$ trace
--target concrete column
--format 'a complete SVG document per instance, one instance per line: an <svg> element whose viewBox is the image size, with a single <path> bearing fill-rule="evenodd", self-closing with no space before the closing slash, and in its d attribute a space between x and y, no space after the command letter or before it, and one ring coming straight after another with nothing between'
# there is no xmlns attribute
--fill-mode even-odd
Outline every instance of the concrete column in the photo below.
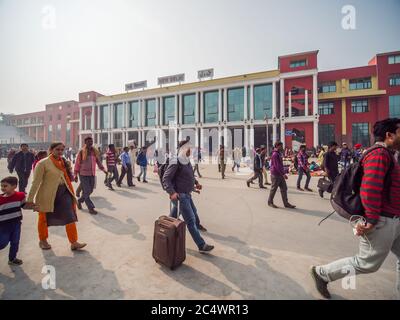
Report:
<svg viewBox="0 0 400 320"><path fill-rule="evenodd" d="M195 147L198 148L199 146L199 129L197 128L195 128ZM197 94L196 95L197 97Z"/></svg>
<svg viewBox="0 0 400 320"><path fill-rule="evenodd" d="M313 137L314 137L313 141L315 149L318 145L319 141L318 124L319 121L318 120L314 120L313 125Z"/></svg>
<svg viewBox="0 0 400 320"><path fill-rule="evenodd" d="M281 140L282 140L281 142L283 143L283 147L285 147L285 122L283 121L281 121L280 132Z"/></svg>
<svg viewBox="0 0 400 320"><path fill-rule="evenodd" d="M254 145L254 128L252 124L250 127L250 134L249 149L246 150L250 151L250 149L252 153L252 149L253 150L255 146Z"/></svg>
<svg viewBox="0 0 400 320"><path fill-rule="evenodd" d="M244 120L247 120L248 118L248 96L247 91L248 93L247 86L248 85L244 86Z"/></svg>
<svg viewBox="0 0 400 320"><path fill-rule="evenodd" d="M275 123L273 123L272 128L272 143L275 144L273 143L277 142L277 124Z"/></svg>
<svg viewBox="0 0 400 320"><path fill-rule="evenodd" d="M202 128L200 128L200 147L201 151L204 151L204 129Z"/></svg>
<svg viewBox="0 0 400 320"><path fill-rule="evenodd" d="M276 93L276 84L275 80L272 84L272 118L276 118L277 116L277 107L276 102L277 104Z"/></svg>
<svg viewBox="0 0 400 320"><path fill-rule="evenodd" d="M244 146L245 146L247 153L249 149L249 130L247 125L245 125L244 128Z"/></svg>
<svg viewBox="0 0 400 320"><path fill-rule="evenodd" d="M227 93L228 89L226 88L224 88L224 92L223 107L223 120L227 122L228 122L229 118L228 120L228 95Z"/></svg>
<svg viewBox="0 0 400 320"><path fill-rule="evenodd" d="M305 90L305 116L308 116L309 115L308 100L308 90Z"/></svg>
<svg viewBox="0 0 400 320"><path fill-rule="evenodd" d="M219 89L218 92L218 121L222 122L223 120L223 114L222 97L222 89Z"/></svg>
<svg viewBox="0 0 400 320"><path fill-rule="evenodd" d="M317 114L318 112L318 87L317 78L317 74L313 75L313 114Z"/></svg>
<svg viewBox="0 0 400 320"><path fill-rule="evenodd" d="M280 116L283 117L281 116L285 117L285 102L284 85L284 79L280 79Z"/></svg>
<svg viewBox="0 0 400 320"><path fill-rule="evenodd" d="M182 125L183 123L183 98L182 94L179 94L179 119L178 124Z"/></svg>
<svg viewBox="0 0 400 320"><path fill-rule="evenodd" d="M92 107L91 120L91 130L94 130L95 128L95 106L93 103Z"/></svg>
<svg viewBox="0 0 400 320"><path fill-rule="evenodd" d="M228 148L229 147L229 149L231 149L231 141L229 141L228 140L228 128L226 125L223 129L224 145L225 149L228 150ZM228 142L230 143L230 145L228 146Z"/></svg>
<svg viewBox="0 0 400 320"><path fill-rule="evenodd" d="M203 123L204 123L204 92L201 91L200 94L200 122Z"/></svg>
<svg viewBox="0 0 400 320"><path fill-rule="evenodd" d="M253 83L250 87L250 119L253 120L254 118L254 87Z"/></svg>
<svg viewBox="0 0 400 320"><path fill-rule="evenodd" d="M195 95L196 99L195 106L195 123L198 123L199 121L199 92L196 92Z"/></svg>
<svg viewBox="0 0 400 320"><path fill-rule="evenodd" d="M290 91L289 90L288 105L288 115L290 119L292 116L292 104L291 97L292 95Z"/></svg>

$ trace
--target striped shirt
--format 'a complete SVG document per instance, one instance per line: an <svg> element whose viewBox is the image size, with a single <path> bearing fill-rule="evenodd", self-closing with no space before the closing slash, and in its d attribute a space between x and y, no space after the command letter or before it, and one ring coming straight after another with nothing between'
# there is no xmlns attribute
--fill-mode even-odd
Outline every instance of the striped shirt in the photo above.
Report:
<svg viewBox="0 0 400 320"><path fill-rule="evenodd" d="M115 152L113 152L109 150L109 151L106 152L106 159L107 167L114 167L116 164L116 157Z"/></svg>
<svg viewBox="0 0 400 320"><path fill-rule="evenodd" d="M366 155L362 162L364 173L361 184L360 196L365 210L365 214L368 222L375 224L383 212L386 215L400 216L400 166L398 162L394 160L391 154L385 149L379 148L372 151ZM385 177L391 165L391 162L395 163L391 172L391 184L387 191L385 187Z"/></svg>
<svg viewBox="0 0 400 320"><path fill-rule="evenodd" d="M21 208L25 205L25 194L22 192L16 192L11 196L5 196L4 194L0 195L0 223L7 222L14 220L22 220L22 212Z"/></svg>

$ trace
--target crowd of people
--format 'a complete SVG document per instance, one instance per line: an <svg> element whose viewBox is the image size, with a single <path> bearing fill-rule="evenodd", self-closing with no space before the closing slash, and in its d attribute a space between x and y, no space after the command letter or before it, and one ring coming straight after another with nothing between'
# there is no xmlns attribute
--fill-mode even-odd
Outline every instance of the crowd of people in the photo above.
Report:
<svg viewBox="0 0 400 320"><path fill-rule="evenodd" d="M147 183L147 169L149 164L154 165L154 172L159 175L162 188L169 196L171 207L170 215L176 218L181 214L193 239L201 253L209 252L215 248L206 242L200 232L208 231L200 222L200 218L192 197L193 192L201 193L202 187L197 178L201 178L199 164L203 159L201 148L192 147L188 139L179 142L176 154L162 153L158 150L151 150L146 146L139 148L135 142L119 151L112 143L103 154L94 145L92 137L86 137L82 148L76 153L61 142L52 143L48 151L32 152L27 144L21 144L19 152L10 151L8 159L8 169L10 173L16 172L18 178L11 176L1 179L0 214L0 249L10 244L9 264L16 265L23 264L17 255L21 230L22 208L38 211L38 229L39 247L43 250L51 249L48 237L48 226L64 226L72 250L79 250L85 247L85 243L78 242L77 221L77 212L85 204L90 214L98 214L91 198L95 185L97 168L105 174L104 183L112 192L114 180L117 187L121 187L125 178L128 187L135 187L134 176L138 182ZM275 141L271 154L263 144L254 150L252 165L253 174L246 182L248 188L257 180L260 190L271 186L267 202L269 207L277 209L274 199L279 187L284 207L292 209L297 207L288 201L288 187L286 182L289 174L297 173L296 187L299 192L313 192L310 185L312 171L320 171L333 185L341 170L346 170L353 163L362 163L364 171L360 194L365 211L365 225L357 225L357 235L368 235L368 244L372 245L373 250L367 250L365 238L360 238L360 252L353 257L340 260L324 266L313 266L311 271L317 290L326 298L330 297L327 284L344 276L340 269L345 265L352 265L358 274L377 271L391 249L398 259L398 270L400 274L400 169L398 155L400 148L400 119L387 119L374 124L375 149L371 152L357 143L351 151L345 142L340 147L334 140L326 146L317 147L312 153L318 160L310 162L310 155L306 145L301 145L297 152L283 146L283 142ZM232 171L239 171L247 154L245 148L234 148L229 155L222 144L216 154L221 179L226 179L226 168L228 157L232 159ZM33 171L33 178L29 193L25 191ZM390 201L385 201L385 194L391 194ZM325 190L319 189L318 193L323 198ZM72 182L79 183L76 193ZM136 173L135 166L140 167L140 173ZM267 182L269 172L271 183ZM304 188L301 182L305 176Z"/></svg>

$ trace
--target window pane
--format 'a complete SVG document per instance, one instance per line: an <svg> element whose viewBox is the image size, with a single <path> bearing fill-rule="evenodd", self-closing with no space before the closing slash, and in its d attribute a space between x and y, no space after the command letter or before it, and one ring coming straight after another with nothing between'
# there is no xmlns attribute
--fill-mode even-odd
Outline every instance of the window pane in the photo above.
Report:
<svg viewBox="0 0 400 320"><path fill-rule="evenodd" d="M183 124L194 124L195 122L195 118L196 98L196 94L189 94L183 96Z"/></svg>
<svg viewBox="0 0 400 320"><path fill-rule="evenodd" d="M242 121L244 118L244 88L242 87L243 88L228 89L228 102L227 100L228 108L228 121Z"/></svg>
<svg viewBox="0 0 400 320"><path fill-rule="evenodd" d="M319 144L322 145L326 145L331 141L335 141L335 125L331 124L321 124L318 126L319 138Z"/></svg>
<svg viewBox="0 0 400 320"><path fill-rule="evenodd" d="M334 114L334 104L332 103L320 103L319 106L318 111L320 115L329 115Z"/></svg>
<svg viewBox="0 0 400 320"><path fill-rule="evenodd" d="M352 141L353 145L359 143L363 145L364 146L369 146L370 144L369 124L367 123L353 123L352 126Z"/></svg>
<svg viewBox="0 0 400 320"><path fill-rule="evenodd" d="M400 95L395 95L397 96L389 96L389 116L392 118L399 118L400 116Z"/></svg>
<svg viewBox="0 0 400 320"><path fill-rule="evenodd" d="M204 95L204 122L207 123L214 123L218 122L218 91L214 91L210 92L205 92Z"/></svg>
<svg viewBox="0 0 400 320"><path fill-rule="evenodd" d="M169 125L171 121L172 122L175 122L175 97L173 96L169 97L164 97L163 100L163 125Z"/></svg>
<svg viewBox="0 0 400 320"><path fill-rule="evenodd" d="M267 84L265 85L260 85L254 86L254 119L257 120L263 120L266 114L269 119L273 118L272 117L272 84Z"/></svg>
<svg viewBox="0 0 400 320"><path fill-rule="evenodd" d="M122 102L114 105L114 128L120 128L124 127L124 110Z"/></svg>
<svg viewBox="0 0 400 320"><path fill-rule="evenodd" d="M368 112L368 100L354 100L356 101L352 101L352 112L355 113L361 113Z"/></svg>
<svg viewBox="0 0 400 320"><path fill-rule="evenodd" d="M109 128L109 106L107 105L105 105L100 107L100 128L103 129Z"/></svg>
<svg viewBox="0 0 400 320"><path fill-rule="evenodd" d="M139 101L134 101L129 103L129 127L135 127L139 126Z"/></svg>
<svg viewBox="0 0 400 320"><path fill-rule="evenodd" d="M155 126L156 120L156 106L155 99L150 99L152 100L147 100L145 101L146 111L146 118L145 116L146 121L145 125L148 126Z"/></svg>

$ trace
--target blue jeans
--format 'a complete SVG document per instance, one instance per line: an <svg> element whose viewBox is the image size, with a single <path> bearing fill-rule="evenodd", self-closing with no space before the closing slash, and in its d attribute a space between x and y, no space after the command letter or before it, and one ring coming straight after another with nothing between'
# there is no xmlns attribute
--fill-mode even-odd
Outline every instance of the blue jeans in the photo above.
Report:
<svg viewBox="0 0 400 320"><path fill-rule="evenodd" d="M147 181L146 180L147 166L140 166L140 173L137 178L140 178L142 175L143 173L143 181Z"/></svg>
<svg viewBox="0 0 400 320"><path fill-rule="evenodd" d="M21 220L16 220L10 221L0 223L0 250L3 249L10 243L9 256L9 261L13 261L16 258L19 247L20 236L21 232Z"/></svg>
<svg viewBox="0 0 400 320"><path fill-rule="evenodd" d="M177 201L171 201L171 209L170 216L174 218L178 218L178 210L177 205L178 205ZM192 206L196 221L196 225L198 229L200 226L200 220L197 211L197 209L194 204L192 198L191 200Z"/></svg>
<svg viewBox="0 0 400 320"><path fill-rule="evenodd" d="M179 193L179 204L180 214L181 214L194 241L200 250L205 244L205 242L200 233L198 229L197 223L199 223L199 218L197 214L197 210L192 199L191 195L186 193ZM176 208L177 203L175 202L171 211L170 216L177 218L177 206Z"/></svg>
<svg viewBox="0 0 400 320"><path fill-rule="evenodd" d="M307 178L306 179L305 188L307 188L309 187L310 179L311 181L311 176L309 171L306 171L301 167L300 166L298 172L297 187L300 188L300 186L303 175L306 175Z"/></svg>

